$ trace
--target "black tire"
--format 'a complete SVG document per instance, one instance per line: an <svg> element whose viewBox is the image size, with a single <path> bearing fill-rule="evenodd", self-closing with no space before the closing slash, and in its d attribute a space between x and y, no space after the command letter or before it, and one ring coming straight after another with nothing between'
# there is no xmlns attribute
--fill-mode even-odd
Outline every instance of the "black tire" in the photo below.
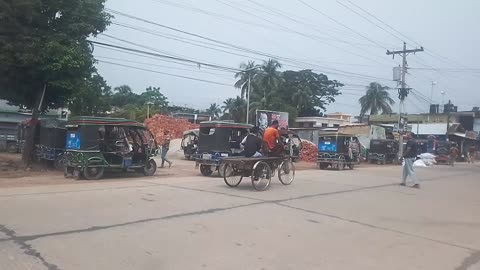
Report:
<svg viewBox="0 0 480 270"><path fill-rule="evenodd" d="M103 177L105 167L96 167L98 166L92 167L88 167L88 166L84 168L82 172L84 178L88 180L98 180Z"/></svg>
<svg viewBox="0 0 480 270"><path fill-rule="evenodd" d="M210 165L200 165L200 171L203 176L211 176L213 172Z"/></svg>
<svg viewBox="0 0 480 270"><path fill-rule="evenodd" d="M64 155L60 155L62 156L58 156L57 159L54 160L54 165L55 169L60 170L64 170L66 161Z"/></svg>
<svg viewBox="0 0 480 270"><path fill-rule="evenodd" d="M254 188L258 191L262 191L266 190L269 186L271 181L271 169L267 162L262 161L258 161L253 167L251 178L252 184Z"/></svg>
<svg viewBox="0 0 480 270"><path fill-rule="evenodd" d="M283 185L290 185L293 181L295 177L295 168L294 164L290 160L286 160L281 163L278 169L278 177L280 181Z"/></svg>
<svg viewBox="0 0 480 270"><path fill-rule="evenodd" d="M344 169L345 165L345 161L343 160L339 160L337 163L337 165L336 169L340 171Z"/></svg>
<svg viewBox="0 0 480 270"><path fill-rule="evenodd" d="M320 162L319 164L319 168L322 170L324 170L328 168L329 164L324 162Z"/></svg>
<svg viewBox="0 0 480 270"><path fill-rule="evenodd" d="M223 167L223 176L225 184L229 186L230 187L234 187L238 186L241 182L243 178L243 172L239 171L232 164L228 164L224 166Z"/></svg>
<svg viewBox="0 0 480 270"><path fill-rule="evenodd" d="M143 174L146 176L153 176L155 174L157 167L157 165L154 159L150 159L146 165L146 166L143 167Z"/></svg>
<svg viewBox="0 0 480 270"><path fill-rule="evenodd" d="M17 153L18 151L17 147L15 143L8 143L6 149L7 152L10 153Z"/></svg>

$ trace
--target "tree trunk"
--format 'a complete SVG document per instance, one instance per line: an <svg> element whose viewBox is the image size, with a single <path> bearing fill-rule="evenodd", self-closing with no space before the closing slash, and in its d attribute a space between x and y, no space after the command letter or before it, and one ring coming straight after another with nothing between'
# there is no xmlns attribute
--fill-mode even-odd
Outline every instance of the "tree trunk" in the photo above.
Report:
<svg viewBox="0 0 480 270"><path fill-rule="evenodd" d="M25 142L22 157L23 162L25 168L29 168L31 164L34 151L34 136L36 132L37 125L46 89L46 83L42 86L42 90L38 94L36 98L35 105L32 109L32 116L29 125L31 127L26 130L25 138Z"/></svg>

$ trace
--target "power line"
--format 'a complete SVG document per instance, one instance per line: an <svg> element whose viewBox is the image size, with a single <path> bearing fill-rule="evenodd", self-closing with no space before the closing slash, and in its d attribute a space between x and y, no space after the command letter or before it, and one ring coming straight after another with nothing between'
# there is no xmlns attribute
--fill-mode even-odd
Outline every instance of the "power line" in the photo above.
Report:
<svg viewBox="0 0 480 270"><path fill-rule="evenodd" d="M197 81L208 83L225 86L233 87L232 85L224 83L207 80L192 77L175 74L158 71L147 69L131 66L112 62L100 60L97 60L100 62L118 66L125 67L138 70L155 73L161 74L169 76L187 79Z"/></svg>
<svg viewBox="0 0 480 270"><path fill-rule="evenodd" d="M381 48L387 49L386 47L373 40L357 31L346 25L338 21L320 10L314 7L306 2L302 0L296 0L300 2L304 5L315 11L320 14L328 18L338 24L346 28L374 44L378 45Z"/></svg>
<svg viewBox="0 0 480 270"><path fill-rule="evenodd" d="M340 70L338 69L332 68L304 62L293 59L288 58L270 54L259 51L246 48L225 42L207 37L189 32L168 26L151 21L121 12L116 11L114 10L108 9L109 12L119 15L127 17L133 19L138 20L142 22L164 28L184 34L189 35L202 39L228 46L236 49L245 51L254 54L260 55L271 58L277 59L288 62L315 67L322 72L326 72L320 69L329 69L335 71L329 73L333 74L345 76L345 75L333 72L341 72L350 76L355 76L365 78L383 80L390 81L389 79L381 78L362 74ZM298 68L302 68L303 67L295 66Z"/></svg>

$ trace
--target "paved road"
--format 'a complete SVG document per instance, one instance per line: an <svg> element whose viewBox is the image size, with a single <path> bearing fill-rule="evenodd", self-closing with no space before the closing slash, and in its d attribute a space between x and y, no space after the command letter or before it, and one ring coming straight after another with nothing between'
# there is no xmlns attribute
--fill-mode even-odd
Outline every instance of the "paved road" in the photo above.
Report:
<svg viewBox="0 0 480 270"><path fill-rule="evenodd" d="M96 269L276 269L382 269L460 269L480 270L480 167L464 165L420 169L419 176L424 180L420 190L397 186L399 167L359 168L353 171L300 171L292 186L283 186L276 180L267 192L254 192L247 180L235 189L226 187L220 178L185 177L181 178L138 178L107 182L0 189L0 269L10 270L27 269L73 270Z"/></svg>

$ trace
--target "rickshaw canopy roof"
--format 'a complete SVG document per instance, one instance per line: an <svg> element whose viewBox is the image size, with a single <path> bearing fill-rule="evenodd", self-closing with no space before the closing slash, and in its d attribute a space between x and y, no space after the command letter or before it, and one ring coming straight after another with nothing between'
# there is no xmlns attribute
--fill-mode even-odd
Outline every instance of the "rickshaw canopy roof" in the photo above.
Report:
<svg viewBox="0 0 480 270"><path fill-rule="evenodd" d="M99 117L83 116L74 117L70 118L67 124L67 128L69 126L117 126L138 127L144 127L144 125L140 123L135 121L122 118Z"/></svg>
<svg viewBox="0 0 480 270"><path fill-rule="evenodd" d="M192 135L194 135L198 137L199 135L199 129L190 129L192 130L188 130L183 133L183 136Z"/></svg>
<svg viewBox="0 0 480 270"><path fill-rule="evenodd" d="M242 123L238 123L223 121L204 121L206 122L201 122L200 125L201 128L205 127L222 128L226 128L245 129L249 129L253 127L253 125Z"/></svg>

